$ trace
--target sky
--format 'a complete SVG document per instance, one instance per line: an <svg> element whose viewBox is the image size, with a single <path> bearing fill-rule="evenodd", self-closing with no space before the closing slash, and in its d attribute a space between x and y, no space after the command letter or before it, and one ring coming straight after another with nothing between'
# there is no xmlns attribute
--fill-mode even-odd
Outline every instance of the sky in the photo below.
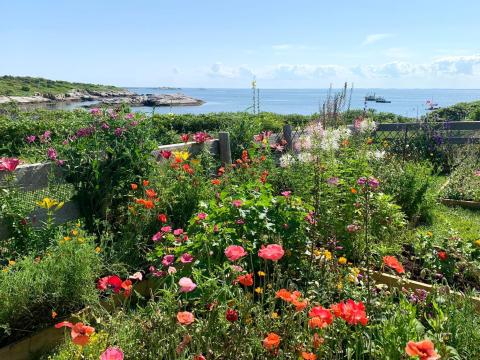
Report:
<svg viewBox="0 0 480 360"><path fill-rule="evenodd" d="M250 0L169 0L83 0L79 1L59 0L0 0L0 74L38 76L52 79L129 86L156 87L160 86L238 88L248 88L255 77L260 88L312 88L341 87L345 81L353 84L357 88L480 88L480 0L435 1L427 0L380 1L345 0L341 1L301 0L292 1Z"/></svg>

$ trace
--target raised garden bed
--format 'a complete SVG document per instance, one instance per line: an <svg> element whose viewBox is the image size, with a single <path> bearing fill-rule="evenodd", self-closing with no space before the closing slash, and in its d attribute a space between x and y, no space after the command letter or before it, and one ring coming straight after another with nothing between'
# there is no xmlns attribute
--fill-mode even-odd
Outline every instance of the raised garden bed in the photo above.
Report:
<svg viewBox="0 0 480 360"><path fill-rule="evenodd" d="M458 206L466 208L475 209L480 209L480 202L476 201L461 200L447 199L440 199L441 203L448 206Z"/></svg>

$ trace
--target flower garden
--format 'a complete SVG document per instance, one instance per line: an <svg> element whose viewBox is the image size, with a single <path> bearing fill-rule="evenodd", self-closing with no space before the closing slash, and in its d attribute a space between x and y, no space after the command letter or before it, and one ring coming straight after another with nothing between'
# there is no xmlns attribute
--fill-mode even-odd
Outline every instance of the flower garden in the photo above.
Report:
<svg viewBox="0 0 480 360"><path fill-rule="evenodd" d="M360 116L351 123L304 117L237 114L226 124L199 117L193 123L169 114L162 119L117 109L65 112L57 123L40 111L35 121L8 114L0 123L0 133L10 134L0 162L1 222L6 232L0 248L0 342L4 356L33 336L47 329L57 341L49 341L28 356L35 359L385 359L480 359L480 214L474 210L447 207L439 203L441 198L479 200L480 170L477 144L453 150L418 142L406 152L399 152L394 143L375 138L375 119ZM49 186L41 192L28 193L17 184L22 162L50 162ZM228 129L232 161L218 154L217 132ZM78 219L61 223L58 219L70 201L80 209ZM280 130L286 122L300 130L287 140ZM158 148L158 144L180 143L174 147ZM451 155L463 153L462 161Z"/></svg>

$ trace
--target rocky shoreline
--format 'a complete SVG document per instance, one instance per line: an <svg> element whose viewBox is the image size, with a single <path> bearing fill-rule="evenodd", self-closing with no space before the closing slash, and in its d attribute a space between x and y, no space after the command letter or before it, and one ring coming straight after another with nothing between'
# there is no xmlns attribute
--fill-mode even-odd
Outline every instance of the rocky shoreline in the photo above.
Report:
<svg viewBox="0 0 480 360"><path fill-rule="evenodd" d="M202 105L204 101L180 93L174 94L149 94L141 95L125 90L98 91L92 90L72 90L63 94L36 94L32 96L0 96L0 104L15 102L22 105L47 103L74 102L97 101L93 106L105 105L109 106L114 105L125 104L133 106L195 106Z"/></svg>

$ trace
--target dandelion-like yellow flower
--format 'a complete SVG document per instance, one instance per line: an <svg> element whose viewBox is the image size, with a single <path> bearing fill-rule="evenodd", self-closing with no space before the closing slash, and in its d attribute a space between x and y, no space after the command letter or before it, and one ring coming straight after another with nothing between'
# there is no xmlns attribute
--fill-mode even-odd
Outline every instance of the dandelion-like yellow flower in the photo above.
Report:
<svg viewBox="0 0 480 360"><path fill-rule="evenodd" d="M332 254L329 250L325 250L323 254L323 255L327 261L333 260L332 259Z"/></svg>
<svg viewBox="0 0 480 360"><path fill-rule="evenodd" d="M271 314L271 318L274 319L278 319L280 317L278 313L276 312L272 312Z"/></svg>
<svg viewBox="0 0 480 360"><path fill-rule="evenodd" d="M100 253L101 252L101 248L97 246L95 249L96 254L97 253Z"/></svg>
<svg viewBox="0 0 480 360"><path fill-rule="evenodd" d="M322 252L320 250L316 249L313 251L313 254L318 257L322 255Z"/></svg>
<svg viewBox="0 0 480 360"><path fill-rule="evenodd" d="M256 293L261 294L263 293L263 288L259 287L258 286L255 290Z"/></svg>
<svg viewBox="0 0 480 360"><path fill-rule="evenodd" d="M79 233L77 229L73 229L71 232L71 233L73 236L77 236Z"/></svg>
<svg viewBox="0 0 480 360"><path fill-rule="evenodd" d="M41 201L36 202L37 205L48 210L55 206L56 206L56 209L54 210L58 210L62 208L64 204L64 202L59 202L56 200L46 197Z"/></svg>
<svg viewBox="0 0 480 360"><path fill-rule="evenodd" d="M16 261L12 260L9 260L8 263L9 266L12 266L16 264Z"/></svg>
<svg viewBox="0 0 480 360"><path fill-rule="evenodd" d="M338 263L341 265L345 265L347 263L347 259L346 258L342 256L342 258L341 256L338 260Z"/></svg>
<svg viewBox="0 0 480 360"><path fill-rule="evenodd" d="M71 237L67 236L66 236L62 239L65 241L70 241L71 239Z"/></svg>
<svg viewBox="0 0 480 360"><path fill-rule="evenodd" d="M355 267L352 267L350 271L350 273L347 278L349 282L355 283L357 280L360 273L360 269Z"/></svg>
<svg viewBox="0 0 480 360"><path fill-rule="evenodd" d="M475 244L480 247L480 239L479 239L475 241Z"/></svg>
<svg viewBox="0 0 480 360"><path fill-rule="evenodd" d="M265 277L266 276L265 272L261 271L258 271L258 276L261 277Z"/></svg>
<svg viewBox="0 0 480 360"><path fill-rule="evenodd" d="M429 231L427 231L426 234L427 237L432 237L433 235L433 233Z"/></svg>

